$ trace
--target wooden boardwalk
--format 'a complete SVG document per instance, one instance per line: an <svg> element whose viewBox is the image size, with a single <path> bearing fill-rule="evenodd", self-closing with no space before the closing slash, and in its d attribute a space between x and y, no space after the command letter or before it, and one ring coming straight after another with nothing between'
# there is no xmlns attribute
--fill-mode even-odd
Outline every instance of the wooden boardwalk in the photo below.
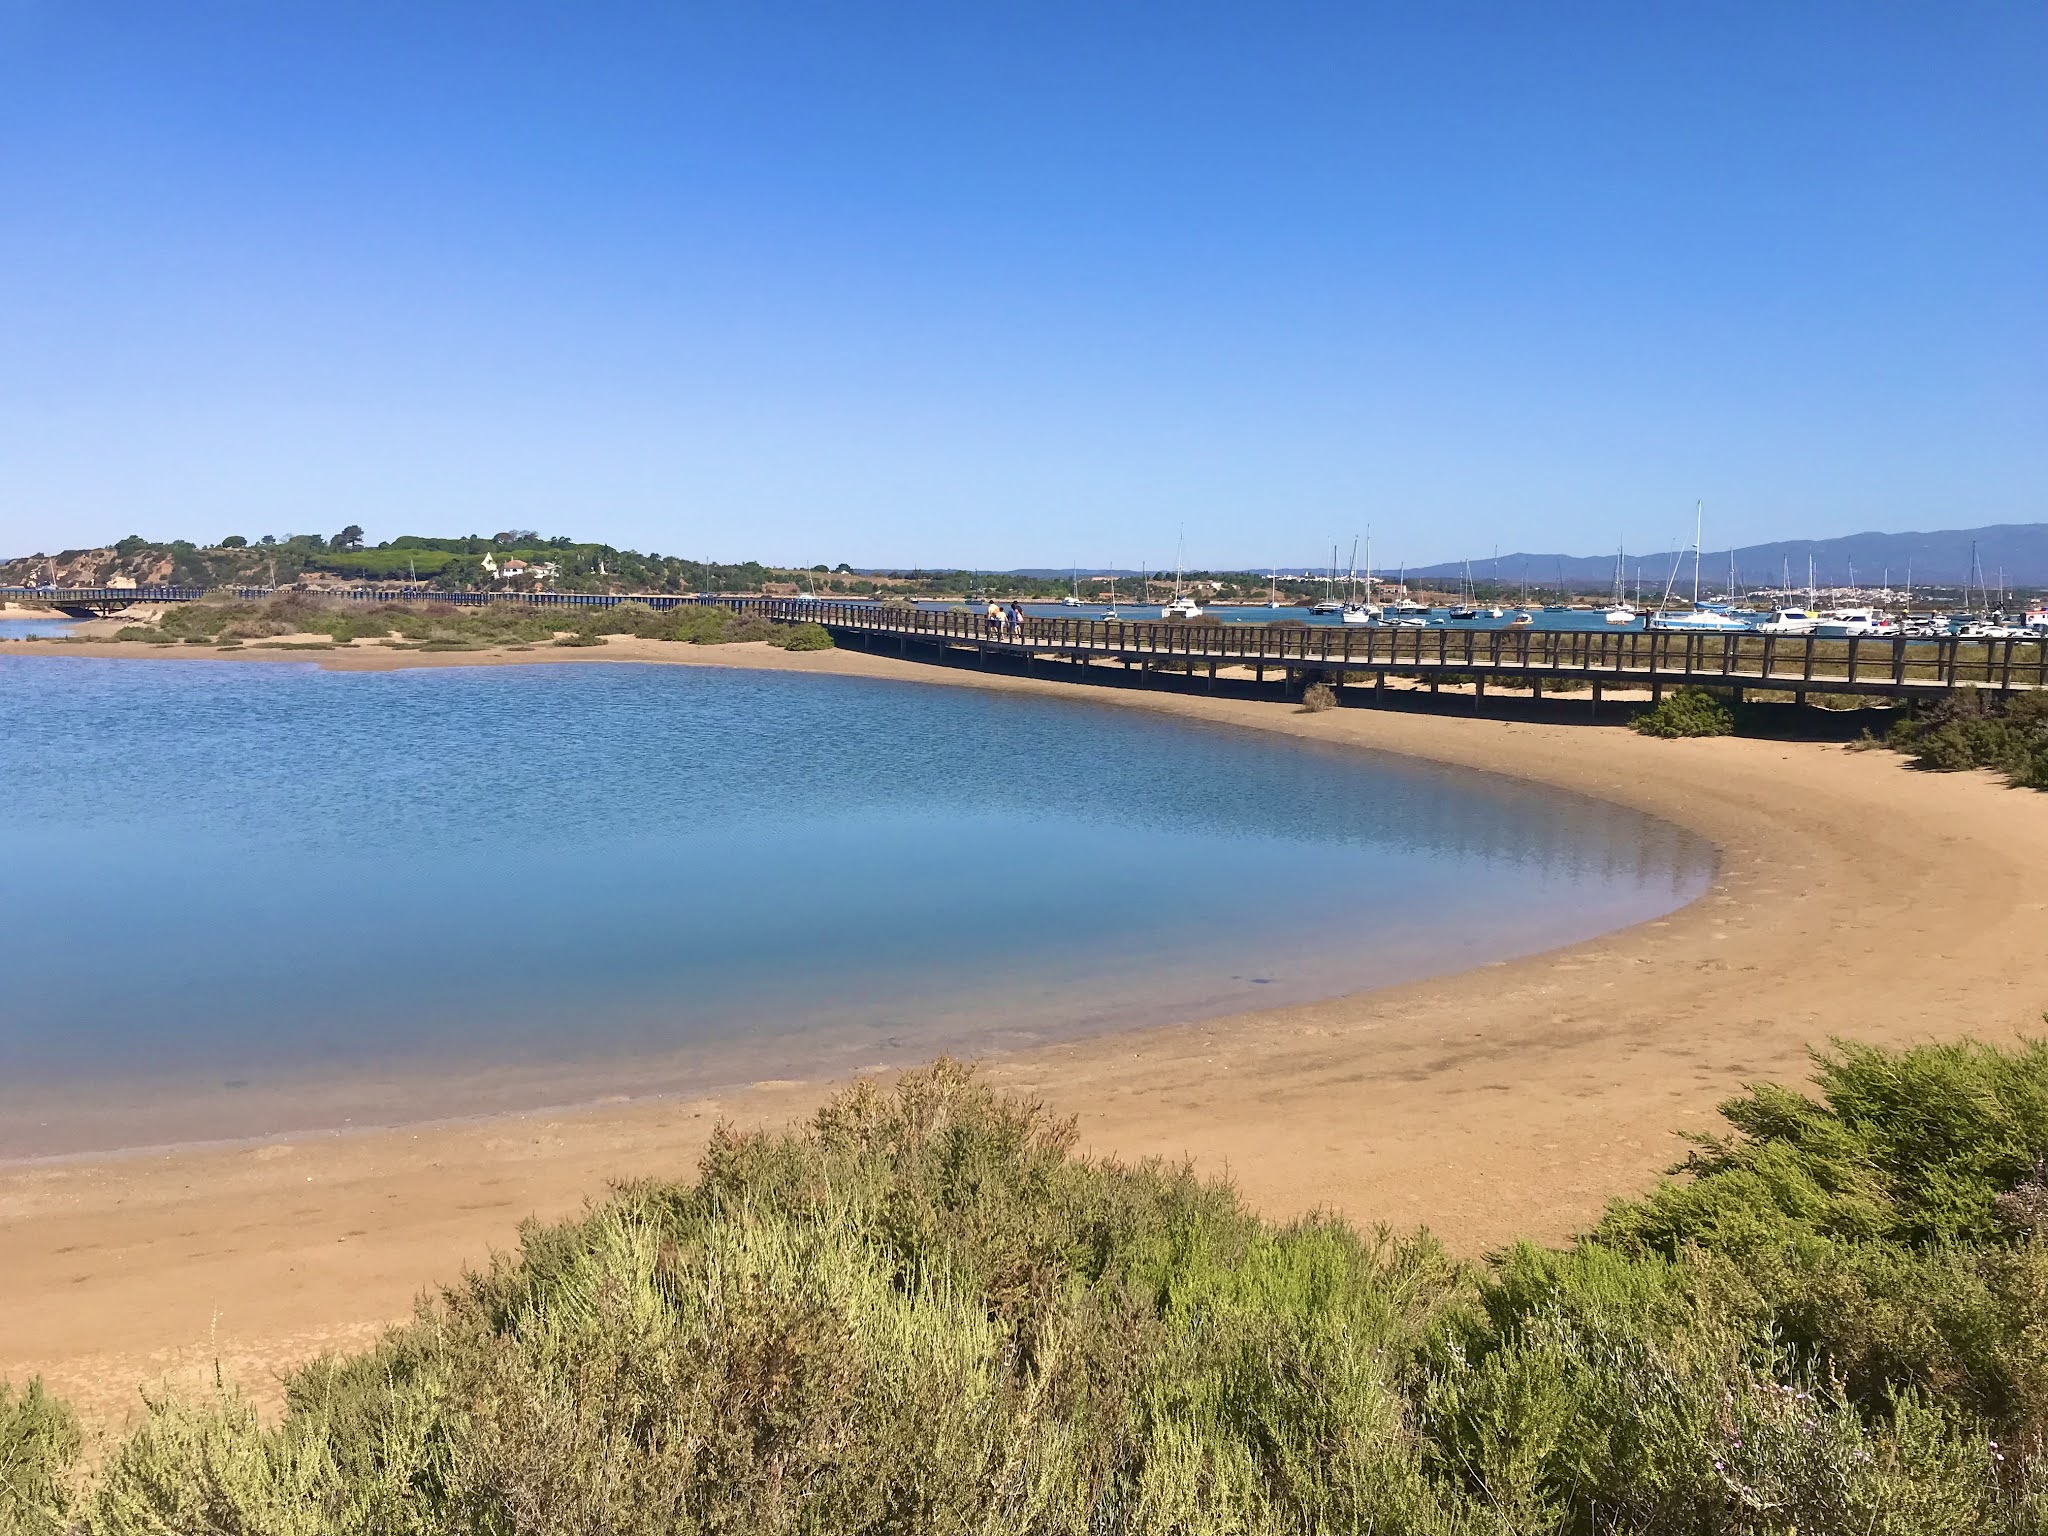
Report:
<svg viewBox="0 0 2048 1536"><path fill-rule="evenodd" d="M980 615L871 604L766 599L735 602L776 620L819 622L839 641L870 649L961 649L1033 662L1112 665L1210 677L1248 670L1256 680L1281 675L1300 688L1314 681L1382 682L1390 675L1426 682L1540 688L1547 681L1575 681L1602 687L1662 690L1687 684L1773 691L1913 697L1964 687L2016 690L2048 687L2048 639L1825 638L1633 630L1587 631L1143 622L1027 617L1021 628L989 625Z"/></svg>
<svg viewBox="0 0 2048 1536"><path fill-rule="evenodd" d="M1027 616L1021 628L989 624L981 613L859 601L560 593L436 593L366 586L327 595L358 602L423 601L475 607L499 602L569 610L637 603L659 610L715 604L782 622L818 622L842 645L906 655L1006 660L1025 669L1106 666L1173 679L1235 677L1283 681L1296 692L1316 681L1380 684L1392 675L1434 685L1535 689L1560 682L1589 683L1596 699L1604 688L1662 691L1685 684L1756 690L1913 698L1969 687L2009 691L2048 688L2048 638L1826 638L1617 629L1600 631L1315 625L1302 623L1228 624ZM6 589L0 597L37 602L80 614L110 611L131 603L185 603L208 595L200 588ZM217 593L252 600L276 595L268 588L244 588Z"/></svg>

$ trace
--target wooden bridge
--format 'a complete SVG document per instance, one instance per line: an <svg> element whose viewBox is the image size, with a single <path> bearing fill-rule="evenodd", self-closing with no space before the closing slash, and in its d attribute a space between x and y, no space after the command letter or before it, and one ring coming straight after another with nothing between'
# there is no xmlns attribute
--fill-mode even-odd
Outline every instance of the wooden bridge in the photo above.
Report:
<svg viewBox="0 0 2048 1536"><path fill-rule="evenodd" d="M1384 686L1388 676L1471 686L1479 697L1491 686L1535 690L1562 682L1590 685L1596 703L1603 688L1662 690L1687 684L1747 690L1915 697L1966 687L2008 690L2048 688L2048 637L2018 639L1778 636L1740 633L1706 634L1637 629L1600 631L1284 624L1233 624L1026 617L1021 626L991 625L980 614L862 603L743 598L732 603L775 620L822 624L840 644L907 655L936 648L1012 659L1028 669L1104 664L1204 678L1249 671L1254 681L1283 680L1296 692L1317 681Z"/></svg>
<svg viewBox="0 0 2048 1536"><path fill-rule="evenodd" d="M77 620L103 617L139 603L160 604L196 601L208 594L206 588L162 586L158 587L106 588L0 588L0 601L24 602L45 605Z"/></svg>
<svg viewBox="0 0 2048 1536"><path fill-rule="evenodd" d="M464 606L506 603L573 610L636 603L659 610L713 604L787 623L817 622L843 646L932 659L1004 664L1049 677L1078 675L1060 668L1109 668L1179 682L1250 678L1298 693L1314 682L1384 688L1389 677L1472 687L1476 700L1490 688L1540 690L1589 685L1596 704L1604 689L1646 690L1653 696L1685 684L1744 690L1916 698L1968 687L2008 691L2048 688L2048 638L1810 637L1620 629L1605 631L1185 622L1026 617L1021 626L991 625L981 613L862 601L559 593L427 593L414 589L366 587L322 595L360 602L427 601ZM7 589L0 597L37 602L84 615L138 603L186 602L206 595L198 588ZM270 588L248 588L220 594L254 599L274 595Z"/></svg>

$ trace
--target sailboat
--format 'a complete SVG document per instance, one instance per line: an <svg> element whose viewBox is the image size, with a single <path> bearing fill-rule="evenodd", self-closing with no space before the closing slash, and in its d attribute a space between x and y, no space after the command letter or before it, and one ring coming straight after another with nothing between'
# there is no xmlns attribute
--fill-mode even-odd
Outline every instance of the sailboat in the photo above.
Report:
<svg viewBox="0 0 2048 1536"><path fill-rule="evenodd" d="M1326 571L1326 588L1325 597L1312 605L1310 611L1314 614L1324 614L1341 613L1344 604L1335 596L1335 563L1337 556L1337 546L1333 544L1330 561Z"/></svg>
<svg viewBox="0 0 2048 1536"><path fill-rule="evenodd" d="M1184 537L1177 543L1174 591L1169 601L1162 607L1161 617L1166 620L1195 618L1202 616L1203 610L1183 587L1184 569L1183 565Z"/></svg>
<svg viewBox="0 0 2048 1536"><path fill-rule="evenodd" d="M1077 607L1081 605L1081 601L1078 591L1078 570L1076 566L1071 572L1070 594L1060 599L1061 605L1065 607Z"/></svg>
<svg viewBox="0 0 2048 1536"><path fill-rule="evenodd" d="M1683 612L1668 610L1671 587L1676 578L1679 564L1675 562L1671 578L1667 583L1664 602L1649 620L1649 627L1656 630L1702 633L1733 633L1750 632L1751 626L1737 617L1700 606L1701 554L1700 542L1703 523L1703 503L1696 503L1696 529L1693 549L1694 567L1692 608Z"/></svg>
<svg viewBox="0 0 2048 1536"><path fill-rule="evenodd" d="M1394 622L1411 626L1423 625L1428 622L1429 606L1407 594L1404 563L1401 567L1396 587L1404 594L1390 607Z"/></svg>
<svg viewBox="0 0 2048 1536"><path fill-rule="evenodd" d="M1478 610L1473 599L1473 591L1469 560L1464 562L1461 590L1464 601L1447 609L1447 617L1456 620L1468 620L1478 616Z"/></svg>
<svg viewBox="0 0 2048 1536"><path fill-rule="evenodd" d="M1368 534L1366 543L1367 561L1367 599L1361 603L1357 593L1357 542L1355 538L1350 575L1350 589L1348 597L1340 612L1340 622L1353 625L1368 625L1381 616L1382 610L1370 601L1371 581L1370 543Z"/></svg>
<svg viewBox="0 0 2048 1536"><path fill-rule="evenodd" d="M1618 545L1613 590L1613 599L1603 616L1606 623L1612 625L1627 625L1635 623L1641 615L1626 601L1624 589L1624 572L1625 552L1623 547Z"/></svg>
<svg viewBox="0 0 2048 1536"><path fill-rule="evenodd" d="M1272 610L1278 610L1284 606L1278 598L1277 591L1277 569L1269 571L1269 600L1267 607Z"/></svg>

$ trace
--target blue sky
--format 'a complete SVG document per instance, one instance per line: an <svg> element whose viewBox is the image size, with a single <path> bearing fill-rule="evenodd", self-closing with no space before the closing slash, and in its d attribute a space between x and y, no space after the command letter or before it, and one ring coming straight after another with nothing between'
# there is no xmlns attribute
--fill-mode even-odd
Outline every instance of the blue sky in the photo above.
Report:
<svg viewBox="0 0 2048 1536"><path fill-rule="evenodd" d="M1709 543L2048 518L2048 6L1851 4L1139 5L96 4L83 0L0 0L0 555L147 535L541 528L670 552L809 563L1166 564L1184 526L1190 565L1311 563L1370 522L1378 564L1528 548L1668 547L1706 499Z"/></svg>

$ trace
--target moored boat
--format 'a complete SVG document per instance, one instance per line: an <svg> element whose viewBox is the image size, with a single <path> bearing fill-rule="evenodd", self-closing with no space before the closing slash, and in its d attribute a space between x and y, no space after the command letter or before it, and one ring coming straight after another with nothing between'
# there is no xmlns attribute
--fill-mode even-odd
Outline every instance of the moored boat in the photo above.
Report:
<svg viewBox="0 0 2048 1536"><path fill-rule="evenodd" d="M1795 636L1813 634L1819 620L1810 610L1795 607L1775 609L1753 626L1757 632L1769 635L1786 635Z"/></svg>

